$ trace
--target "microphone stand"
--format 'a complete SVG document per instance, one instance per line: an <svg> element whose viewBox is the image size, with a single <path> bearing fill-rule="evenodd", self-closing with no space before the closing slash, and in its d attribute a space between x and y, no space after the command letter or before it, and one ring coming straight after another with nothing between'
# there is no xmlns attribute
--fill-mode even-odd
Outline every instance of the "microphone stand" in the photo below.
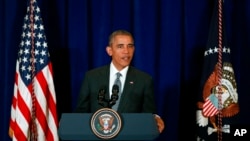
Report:
<svg viewBox="0 0 250 141"><path fill-rule="evenodd" d="M107 101L105 97L106 90L104 89L106 88L101 88L99 91L98 98L97 97L98 101L98 104L102 106L102 107L106 107L104 102L108 102Z"/></svg>
<svg viewBox="0 0 250 141"><path fill-rule="evenodd" d="M111 98L109 101L108 107L111 108L112 108L112 106L116 104L116 100L117 101L119 97L118 92L119 94L119 89L118 85L115 84L112 89L112 93Z"/></svg>
<svg viewBox="0 0 250 141"><path fill-rule="evenodd" d="M112 94L110 100L109 98L107 99L105 95L106 92L105 88L101 88L99 91L98 98L97 96L98 104L100 105L104 108L112 108L112 106L116 104L116 100L117 101L119 97L118 92L119 94L119 87L118 85L114 85L112 89Z"/></svg>

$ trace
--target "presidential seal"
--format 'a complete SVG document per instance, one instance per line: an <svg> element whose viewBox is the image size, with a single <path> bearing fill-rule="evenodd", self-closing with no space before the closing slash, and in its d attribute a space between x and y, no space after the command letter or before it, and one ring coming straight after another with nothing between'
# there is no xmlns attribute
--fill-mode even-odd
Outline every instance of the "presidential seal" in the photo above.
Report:
<svg viewBox="0 0 250 141"><path fill-rule="evenodd" d="M117 112L112 109L108 108L102 108L94 113L91 118L91 128L94 134L98 137L105 140L111 139L115 137L120 131L121 130L122 122L120 116Z"/></svg>

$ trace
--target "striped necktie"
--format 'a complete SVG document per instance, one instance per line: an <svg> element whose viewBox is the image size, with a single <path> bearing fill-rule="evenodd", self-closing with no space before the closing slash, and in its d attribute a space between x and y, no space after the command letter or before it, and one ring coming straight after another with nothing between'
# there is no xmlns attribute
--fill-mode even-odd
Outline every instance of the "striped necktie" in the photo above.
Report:
<svg viewBox="0 0 250 141"><path fill-rule="evenodd" d="M121 73L117 72L116 74L117 76L115 80L114 85L117 85L119 88L118 96L119 96L118 100L117 100L115 105L112 106L112 109L116 111L117 111L119 103L121 96L121 85L122 87L120 77L121 77Z"/></svg>
<svg viewBox="0 0 250 141"><path fill-rule="evenodd" d="M119 93L121 93L121 83L120 76L121 78L121 73L118 72L116 73L117 77L114 84L118 85L119 89Z"/></svg>

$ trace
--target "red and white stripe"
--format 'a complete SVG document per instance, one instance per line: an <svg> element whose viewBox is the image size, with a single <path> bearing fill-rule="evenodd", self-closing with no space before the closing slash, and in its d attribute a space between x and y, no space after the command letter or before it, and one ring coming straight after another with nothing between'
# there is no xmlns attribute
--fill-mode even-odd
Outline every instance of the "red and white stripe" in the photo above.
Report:
<svg viewBox="0 0 250 141"><path fill-rule="evenodd" d="M30 139L31 112L32 106L32 97L31 99L32 88L33 86L34 93L36 97L36 105L35 103L36 111L36 120L37 134L38 132L37 139L39 141L59 141L58 134L58 123L56 105L56 99L54 85L53 80L52 67L51 62L39 72L36 75L34 79L33 84L31 82L27 87L21 78L19 70L19 64L17 61L16 68L16 72L14 88L14 94L12 102L11 110L11 114L10 127L14 132L13 137L13 141L26 141Z"/></svg>
<svg viewBox="0 0 250 141"><path fill-rule="evenodd" d="M208 97L203 105L203 115L207 117L210 117L215 115L218 114L219 110L214 106L216 105L213 105L213 104L209 98L210 97Z"/></svg>

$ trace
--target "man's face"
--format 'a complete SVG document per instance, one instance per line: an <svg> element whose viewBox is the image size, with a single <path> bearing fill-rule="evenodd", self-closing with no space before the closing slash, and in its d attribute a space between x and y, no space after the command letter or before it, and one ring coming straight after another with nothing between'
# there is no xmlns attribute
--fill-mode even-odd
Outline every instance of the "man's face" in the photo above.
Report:
<svg viewBox="0 0 250 141"><path fill-rule="evenodd" d="M120 70L124 68L129 65L133 57L134 52L135 48L134 47L134 43L132 37L131 37L127 35L116 35L113 39L111 45L106 48L107 53L111 56L112 56L112 61L115 66L118 70Z"/></svg>

